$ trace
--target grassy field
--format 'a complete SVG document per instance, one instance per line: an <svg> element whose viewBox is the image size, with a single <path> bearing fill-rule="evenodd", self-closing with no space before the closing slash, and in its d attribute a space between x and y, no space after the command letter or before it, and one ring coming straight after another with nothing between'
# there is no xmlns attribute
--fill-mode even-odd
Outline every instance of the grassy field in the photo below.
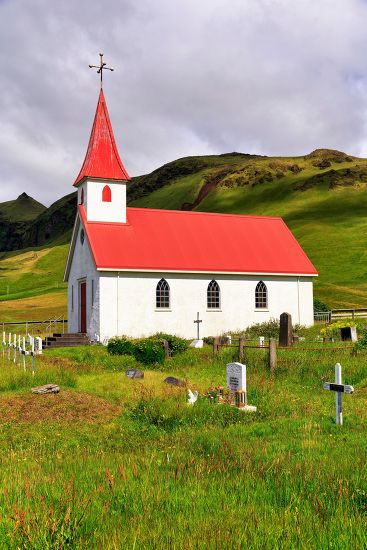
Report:
<svg viewBox="0 0 367 550"><path fill-rule="evenodd" d="M367 547L367 442L365 437L367 386L366 351L354 357L349 350L280 351L278 367L273 380L268 373L266 350L246 350L248 402L259 407L256 414L241 413L229 405L215 405L203 397L193 406L186 405L185 390L168 386L162 382L167 375L178 376L202 394L211 386L225 383L225 364L234 358L234 349L226 349L213 359L211 347L188 351L168 361L163 370L146 370L144 380L131 380L124 376L125 368L142 367L130 357L108 356L104 347L95 347L48 351L37 360L34 378L17 365L4 359L0 370L0 452L2 489L0 493L0 537L2 548L47 549L76 548L127 548L186 549L204 548L299 549L359 549ZM337 360L343 365L343 380L355 386L355 394L344 398L344 426L336 427L334 417L335 405L333 393L322 390L322 379L333 380L333 367ZM47 382L59 383L61 394L37 396L30 393L30 387Z"/></svg>
<svg viewBox="0 0 367 550"><path fill-rule="evenodd" d="M61 314L66 316L67 306L66 285L63 280L68 245L63 244L53 246L41 247L37 249L5 253L0 261L0 303L1 321L36 320L42 320L59 317Z"/></svg>

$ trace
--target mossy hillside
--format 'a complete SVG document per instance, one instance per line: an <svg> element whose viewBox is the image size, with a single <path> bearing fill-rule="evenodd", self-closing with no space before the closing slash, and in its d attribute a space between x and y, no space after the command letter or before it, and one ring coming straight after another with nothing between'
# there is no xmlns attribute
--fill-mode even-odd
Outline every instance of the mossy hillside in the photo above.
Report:
<svg viewBox="0 0 367 550"><path fill-rule="evenodd" d="M25 193L22 193L17 199L1 203L0 204L0 221L17 222L21 222L34 220L39 215L45 211L46 207Z"/></svg>

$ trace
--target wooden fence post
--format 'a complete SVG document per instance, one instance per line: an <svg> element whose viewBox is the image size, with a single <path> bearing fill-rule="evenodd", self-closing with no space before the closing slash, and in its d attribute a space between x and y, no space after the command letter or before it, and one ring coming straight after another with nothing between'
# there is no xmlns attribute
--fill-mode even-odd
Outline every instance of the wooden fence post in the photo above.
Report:
<svg viewBox="0 0 367 550"><path fill-rule="evenodd" d="M244 349L245 341L244 337L240 337L239 340L239 351L238 356L239 354L239 360L240 362L243 361L244 355Z"/></svg>
<svg viewBox="0 0 367 550"><path fill-rule="evenodd" d="M218 353L219 349L219 339L220 341L219 337L215 337L213 341L213 354L216 355Z"/></svg>
<svg viewBox="0 0 367 550"><path fill-rule="evenodd" d="M169 344L167 340L163 339L162 338L162 343L164 347L165 357L165 359L169 358L170 356Z"/></svg>
<svg viewBox="0 0 367 550"><path fill-rule="evenodd" d="M271 338L270 337L269 344L269 366L271 374L275 371L277 359L276 340L277 339Z"/></svg>

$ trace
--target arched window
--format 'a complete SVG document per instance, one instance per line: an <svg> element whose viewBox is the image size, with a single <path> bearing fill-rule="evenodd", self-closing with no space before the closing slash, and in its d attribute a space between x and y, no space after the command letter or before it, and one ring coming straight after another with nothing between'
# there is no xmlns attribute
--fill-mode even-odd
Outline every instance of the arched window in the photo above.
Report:
<svg viewBox="0 0 367 550"><path fill-rule="evenodd" d="M267 288L264 282L260 281L257 285L255 291L255 308L258 309L266 309L268 306L268 295Z"/></svg>
<svg viewBox="0 0 367 550"><path fill-rule="evenodd" d="M102 195L102 201L105 202L111 202L111 190L109 186L107 185L103 188Z"/></svg>
<svg viewBox="0 0 367 550"><path fill-rule="evenodd" d="M215 280L212 280L209 284L207 290L207 308L210 309L219 309L220 307L220 288L218 284Z"/></svg>
<svg viewBox="0 0 367 550"><path fill-rule="evenodd" d="M79 204L81 205L84 204L84 190L82 187L80 195L80 200Z"/></svg>
<svg viewBox="0 0 367 550"><path fill-rule="evenodd" d="M169 285L166 280L162 278L158 283L156 289L156 308L169 308L170 306L170 289Z"/></svg>

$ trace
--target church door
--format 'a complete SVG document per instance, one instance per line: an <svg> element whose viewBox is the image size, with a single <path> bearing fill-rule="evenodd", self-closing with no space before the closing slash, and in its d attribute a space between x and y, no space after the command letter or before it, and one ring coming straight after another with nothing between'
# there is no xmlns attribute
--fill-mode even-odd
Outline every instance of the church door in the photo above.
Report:
<svg viewBox="0 0 367 550"><path fill-rule="evenodd" d="M80 315L79 320L80 332L82 333L86 333L86 283L85 281L80 283L79 288L79 293Z"/></svg>

